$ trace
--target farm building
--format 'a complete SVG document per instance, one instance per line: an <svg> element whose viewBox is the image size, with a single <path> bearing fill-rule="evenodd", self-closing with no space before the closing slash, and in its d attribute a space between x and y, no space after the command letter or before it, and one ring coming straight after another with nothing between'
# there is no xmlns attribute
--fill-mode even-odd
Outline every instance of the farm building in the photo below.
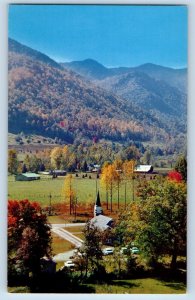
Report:
<svg viewBox="0 0 195 300"><path fill-rule="evenodd" d="M153 166L151 165L137 165L134 171L136 172L134 173L152 173L153 171Z"/></svg>
<svg viewBox="0 0 195 300"><path fill-rule="evenodd" d="M35 173L20 173L22 174L18 174L15 176L15 180L18 181L29 181L38 180L40 179L40 175L39 175Z"/></svg>
<svg viewBox="0 0 195 300"><path fill-rule="evenodd" d="M155 178L158 173L154 171L153 166L151 165L137 165L134 170L134 174L135 174L137 178L145 178L146 180L150 180L155 179Z"/></svg>
<svg viewBox="0 0 195 300"><path fill-rule="evenodd" d="M51 176L52 175L61 176L65 176L67 172L64 170L52 170L54 171L50 171Z"/></svg>

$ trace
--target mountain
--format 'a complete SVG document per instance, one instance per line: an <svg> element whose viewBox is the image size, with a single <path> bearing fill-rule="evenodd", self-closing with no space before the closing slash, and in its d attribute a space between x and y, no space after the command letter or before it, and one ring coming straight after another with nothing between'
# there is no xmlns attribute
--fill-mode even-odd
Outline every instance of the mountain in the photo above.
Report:
<svg viewBox="0 0 195 300"><path fill-rule="evenodd" d="M8 46L9 52L20 54L23 56L30 58L34 60L39 61L49 66L54 67L60 69L62 69L62 66L61 66L49 57L46 55L38 51L32 49L10 38L8 40Z"/></svg>
<svg viewBox="0 0 195 300"><path fill-rule="evenodd" d="M89 60L80 61L63 64L61 65L76 72L82 76L85 77L93 82L97 85L109 91L113 92L117 95L129 101L134 104L138 105L145 109L169 115L182 115L182 120L185 116L187 110L186 106L187 98L186 92L187 80L187 69L174 69L148 63L134 68L123 67L115 68L107 68L95 61Z"/></svg>
<svg viewBox="0 0 195 300"><path fill-rule="evenodd" d="M149 63L144 64L137 67L126 67L108 68L96 61L91 59L87 59L82 61L76 61L65 63L61 63L62 67L72 70L81 75L91 80L100 80L104 79L108 77L134 72L135 73L143 73L147 75L156 80L165 82L169 85L178 89L182 92L186 93L187 81L187 68L180 69L176 69L162 66Z"/></svg>
<svg viewBox="0 0 195 300"><path fill-rule="evenodd" d="M185 129L184 124L174 117L170 118L166 117L160 118L158 114L144 109L141 105L137 105L121 96L100 87L74 72L65 68L60 65L45 55L41 53L12 40L9 40L9 63L8 67L9 71L8 75L9 93L9 113L8 117L9 125L9 132L14 133L34 134L52 138L57 138L66 143L80 142L85 140L91 140L95 137L109 141L116 141L122 143L132 140L137 141L157 141L164 144L171 136L173 140L179 135L185 136ZM89 61L86 63L95 66L94 62ZM100 65L99 70L102 69Z"/></svg>
<svg viewBox="0 0 195 300"><path fill-rule="evenodd" d="M161 114L165 114L171 116L175 115L185 117L186 113L186 94L181 92L176 88L167 84L166 82L157 80L149 76L144 73L136 71L130 71L120 75L108 77L102 80L96 80L95 83L105 89L113 92L117 95L123 98L128 100L130 102L140 106L145 109L157 112Z"/></svg>
<svg viewBox="0 0 195 300"><path fill-rule="evenodd" d="M82 76L86 77L86 78L91 80L96 79L102 79L112 74L109 69L103 66L103 65L92 59L87 59L83 61L75 61L68 63L61 63L61 64L64 68L69 69L74 71Z"/></svg>
<svg viewBox="0 0 195 300"><path fill-rule="evenodd" d="M141 65L135 68L132 68L133 70L142 72L155 79L156 80L163 81L169 85L174 87L178 89L182 92L185 93L187 92L187 70L186 68L180 69L175 69L149 63Z"/></svg>

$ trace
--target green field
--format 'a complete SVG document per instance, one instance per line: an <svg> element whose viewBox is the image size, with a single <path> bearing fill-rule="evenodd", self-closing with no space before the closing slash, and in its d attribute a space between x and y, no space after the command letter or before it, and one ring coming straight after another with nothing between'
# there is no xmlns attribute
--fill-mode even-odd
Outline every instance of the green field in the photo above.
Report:
<svg viewBox="0 0 195 300"><path fill-rule="evenodd" d="M39 180L35 181L15 181L14 176L8 176L8 198L18 200L27 199L31 201L35 201L39 202L43 206L49 206L49 197L50 193L52 197L52 204L63 203L65 202L64 187L64 183L65 177L59 177L56 179L49 178L45 179L43 177ZM80 203L87 203L93 205L96 196L96 183L98 189L100 190L100 196L102 202L106 201L106 193L104 188L100 186L100 181L98 178L97 183L95 178L90 179L88 178L82 178L80 174L80 177L74 177L73 187L76 192L78 205ZM127 203L132 199L132 184L128 182L127 187ZM120 190L120 195L121 203L124 203L124 185L121 185ZM117 201L117 190L116 187L113 191L113 203Z"/></svg>
<svg viewBox="0 0 195 300"><path fill-rule="evenodd" d="M186 287L184 283L180 282L172 282L157 279L153 278L147 278L145 279L120 280L115 280L110 284L92 284L84 285L87 292L91 287L91 293L104 294L186 294ZM30 292L28 287L9 287L7 292L14 293L28 293Z"/></svg>
<svg viewBox="0 0 195 300"><path fill-rule="evenodd" d="M100 293L111 294L174 294L184 294L186 291L186 287L184 283L178 282L171 282L163 281L158 279L150 278L145 278L147 279L143 279L121 280L113 280L112 284L97 284L92 284L88 285L95 289L95 293L102 294Z"/></svg>

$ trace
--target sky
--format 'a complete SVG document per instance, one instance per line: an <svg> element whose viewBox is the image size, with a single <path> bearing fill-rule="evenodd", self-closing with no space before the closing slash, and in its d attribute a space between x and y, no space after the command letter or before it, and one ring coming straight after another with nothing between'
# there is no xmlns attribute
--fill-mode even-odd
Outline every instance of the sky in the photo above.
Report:
<svg viewBox="0 0 195 300"><path fill-rule="evenodd" d="M8 28L9 36L19 42L44 53L59 62L65 62L77 60L94 59L108 67L130 66L137 66L146 63L151 63L176 68L187 67L187 6L154 6L106 5L15 5L11 4L9 8Z"/></svg>

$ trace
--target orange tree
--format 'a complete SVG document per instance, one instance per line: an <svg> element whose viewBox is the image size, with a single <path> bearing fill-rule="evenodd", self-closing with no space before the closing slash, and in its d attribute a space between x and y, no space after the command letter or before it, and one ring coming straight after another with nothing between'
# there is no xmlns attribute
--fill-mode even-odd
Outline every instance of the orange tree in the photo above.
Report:
<svg viewBox="0 0 195 300"><path fill-rule="evenodd" d="M106 188L106 192L108 197L108 191L110 194L110 207L112 213L112 209L113 193L113 189L114 189L116 185L119 180L119 175L114 165L108 164L107 164L103 167L102 172L101 178L101 182ZM107 203L107 209L108 207L108 202ZM106 199L108 200L108 198Z"/></svg>
<svg viewBox="0 0 195 300"><path fill-rule="evenodd" d="M31 272L34 277L40 273L40 261L43 256L51 256L51 238L50 227L47 222L47 218L45 214L43 214L41 208L37 202L32 203L27 200L15 201L17 200L9 200L8 203L8 278L11 279L18 275L26 276L27 279Z"/></svg>
<svg viewBox="0 0 195 300"><path fill-rule="evenodd" d="M74 187L74 180L72 174L68 174L65 178L64 185L63 193L65 196L65 201L69 202L69 207L70 215L73 213L71 212L75 213L76 205L76 193Z"/></svg>
<svg viewBox="0 0 195 300"><path fill-rule="evenodd" d="M120 186L122 179L122 160L118 159L116 159L113 163L113 167L114 165L116 172L117 170L117 177L116 175L115 179L117 186L118 202L117 200L118 204L118 208L119 210L120 196Z"/></svg>

